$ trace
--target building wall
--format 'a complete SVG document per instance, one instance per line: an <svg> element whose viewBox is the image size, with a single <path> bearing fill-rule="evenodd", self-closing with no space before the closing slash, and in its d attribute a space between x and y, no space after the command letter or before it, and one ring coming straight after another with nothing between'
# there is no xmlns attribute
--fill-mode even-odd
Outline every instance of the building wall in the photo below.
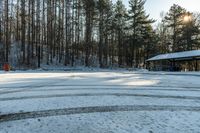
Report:
<svg viewBox="0 0 200 133"><path fill-rule="evenodd" d="M196 69L196 60L192 60L194 61L177 61L174 63L174 67L172 63L173 62L167 61L158 61L150 62L149 65L149 70L154 71L195 71ZM200 60L198 60L197 63L197 70L200 71Z"/></svg>

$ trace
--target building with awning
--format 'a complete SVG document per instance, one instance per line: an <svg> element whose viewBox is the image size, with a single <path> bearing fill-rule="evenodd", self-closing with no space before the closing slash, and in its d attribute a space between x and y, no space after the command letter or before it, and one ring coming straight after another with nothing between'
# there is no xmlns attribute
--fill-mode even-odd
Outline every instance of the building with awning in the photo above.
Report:
<svg viewBox="0 0 200 133"><path fill-rule="evenodd" d="M193 66L197 72L199 70L198 65L199 65L200 55L200 50L193 50L191 51L177 52L173 53L163 54L158 55L151 58L146 61L151 67L153 63L154 67L156 63L158 65L162 68L163 68L163 63L168 65L170 69L174 70L174 68L178 65L176 64L181 64L181 62L188 62L188 64L193 65Z"/></svg>

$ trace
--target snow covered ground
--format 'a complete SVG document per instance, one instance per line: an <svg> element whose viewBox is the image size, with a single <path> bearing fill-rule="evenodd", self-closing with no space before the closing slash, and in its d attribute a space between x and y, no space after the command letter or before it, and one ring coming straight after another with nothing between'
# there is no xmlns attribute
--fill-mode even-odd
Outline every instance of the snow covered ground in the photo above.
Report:
<svg viewBox="0 0 200 133"><path fill-rule="evenodd" d="M0 70L0 133L75 133L150 133L196 133L200 132L200 73L196 73L192 72L188 73L147 72L145 71L136 72L119 70L120 71L102 70L84 72L84 71L35 71L19 71L6 73Z"/></svg>

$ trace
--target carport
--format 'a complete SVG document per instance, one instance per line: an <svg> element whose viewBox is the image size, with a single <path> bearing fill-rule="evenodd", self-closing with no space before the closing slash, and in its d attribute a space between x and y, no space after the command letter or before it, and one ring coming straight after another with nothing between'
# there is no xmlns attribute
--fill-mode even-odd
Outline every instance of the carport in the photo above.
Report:
<svg viewBox="0 0 200 133"><path fill-rule="evenodd" d="M188 62L192 61L195 62L195 71L198 71L198 66L199 62L198 62L200 59L200 50L195 50L191 51L187 51L181 52L171 53L158 55L151 58L146 61L149 67L148 68L150 69L151 64L155 65L155 63L166 61L170 63L170 65L171 71L175 71L175 63L186 61ZM163 65L160 66L163 67Z"/></svg>

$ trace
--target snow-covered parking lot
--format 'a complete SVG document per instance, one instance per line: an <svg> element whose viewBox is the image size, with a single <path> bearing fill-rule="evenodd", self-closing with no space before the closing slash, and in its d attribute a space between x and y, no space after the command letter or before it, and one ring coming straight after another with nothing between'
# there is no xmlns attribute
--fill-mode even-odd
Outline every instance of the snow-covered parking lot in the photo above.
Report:
<svg viewBox="0 0 200 133"><path fill-rule="evenodd" d="M29 72L0 72L0 133L196 133L200 132L200 73L174 73L150 72L109 71L89 72L57 72L31 71Z"/></svg>

